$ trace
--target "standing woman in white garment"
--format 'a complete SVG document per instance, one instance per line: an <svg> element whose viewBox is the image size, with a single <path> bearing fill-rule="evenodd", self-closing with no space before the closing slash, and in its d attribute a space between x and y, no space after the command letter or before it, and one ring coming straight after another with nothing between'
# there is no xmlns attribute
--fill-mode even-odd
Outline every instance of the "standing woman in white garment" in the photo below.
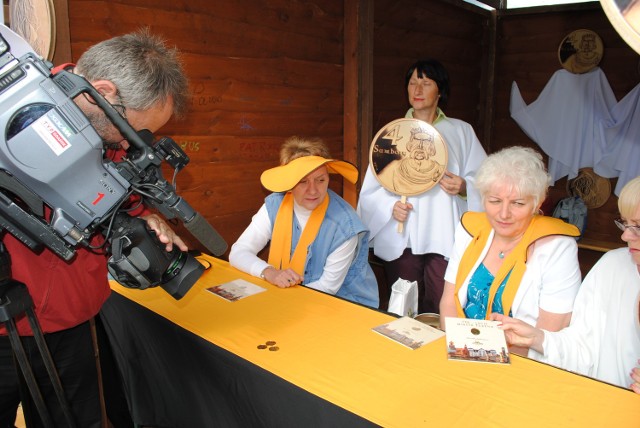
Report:
<svg viewBox="0 0 640 428"><path fill-rule="evenodd" d="M482 209L481 199L473 183L473 176L486 155L471 125L461 120L447 117L444 112L449 96L449 77L444 65L433 59L419 61L410 66L406 75L406 87L410 108L404 117L422 120L434 126L447 143L448 159L445 173L437 186L419 195L407 197L406 203L402 203L397 195L383 188L368 167L359 197L358 212L370 232L370 246L383 263L387 285L391 287L398 278L417 282L419 293L418 311L438 313L440 300L444 286L444 275L453 244L455 227L464 211ZM397 222L404 222L403 233L397 233Z"/></svg>

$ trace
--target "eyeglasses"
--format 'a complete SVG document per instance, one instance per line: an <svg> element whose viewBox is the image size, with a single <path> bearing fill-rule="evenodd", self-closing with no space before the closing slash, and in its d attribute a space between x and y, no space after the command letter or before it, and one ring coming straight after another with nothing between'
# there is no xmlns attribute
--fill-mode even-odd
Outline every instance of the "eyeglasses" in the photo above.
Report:
<svg viewBox="0 0 640 428"><path fill-rule="evenodd" d="M624 224L624 220L620 219L615 219L617 220L614 220L615 225L623 232L627 229L628 229L634 234L637 236L640 236L640 226L638 225L626 225Z"/></svg>
<svg viewBox="0 0 640 428"><path fill-rule="evenodd" d="M127 119L126 112L126 108L122 103L122 99L119 93L115 93L118 99L118 103L116 104L111 104L116 110L125 120ZM88 97L86 93L82 93L87 102L91 103L89 104L97 105L97 103L93 100Z"/></svg>

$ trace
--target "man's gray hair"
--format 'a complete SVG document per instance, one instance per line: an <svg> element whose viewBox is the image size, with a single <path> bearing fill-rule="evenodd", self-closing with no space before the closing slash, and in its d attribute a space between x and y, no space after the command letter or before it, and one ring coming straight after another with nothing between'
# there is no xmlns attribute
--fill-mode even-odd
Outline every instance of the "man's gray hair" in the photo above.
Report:
<svg viewBox="0 0 640 428"><path fill-rule="evenodd" d="M164 104L171 96L174 104L173 113L177 116L183 116L188 108L189 93L188 84L177 49L167 47L163 39L150 33L148 29L142 29L135 32L115 37L96 44L83 53L76 64L76 71L90 81L108 80L115 84L124 106L139 111L143 111L153 107L159 102Z"/></svg>

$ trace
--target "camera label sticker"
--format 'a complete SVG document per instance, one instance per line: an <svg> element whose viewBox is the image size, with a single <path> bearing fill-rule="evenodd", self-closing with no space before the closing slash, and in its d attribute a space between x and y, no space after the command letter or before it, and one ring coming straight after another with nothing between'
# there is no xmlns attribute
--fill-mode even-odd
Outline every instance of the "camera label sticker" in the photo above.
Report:
<svg viewBox="0 0 640 428"><path fill-rule="evenodd" d="M70 128L61 117L56 114L54 110L52 110L35 121L32 127L58 157L71 147L71 142L67 139L74 134L73 133Z"/></svg>

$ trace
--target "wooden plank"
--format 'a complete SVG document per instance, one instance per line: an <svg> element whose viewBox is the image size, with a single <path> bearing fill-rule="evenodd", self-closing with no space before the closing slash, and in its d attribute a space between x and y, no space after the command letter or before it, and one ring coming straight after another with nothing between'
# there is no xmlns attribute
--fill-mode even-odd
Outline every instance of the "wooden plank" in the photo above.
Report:
<svg viewBox="0 0 640 428"><path fill-rule="evenodd" d="M480 99L485 100L481 122L482 126L482 130L478 133L478 137L483 144L486 151L490 153L491 149L492 134L494 113L494 107L496 99L495 92L495 83L497 56L497 33L496 31L497 17L496 13L492 13L489 21L487 38L488 38L487 44L488 48L487 56L486 67L483 67L483 71L481 81L487 84L481 85L480 92Z"/></svg>
<svg viewBox="0 0 640 428"><path fill-rule="evenodd" d="M230 80L254 84L267 85L279 85L306 88L322 87L336 90L342 87L344 70L342 64L323 62L318 59L314 60L308 60L293 58L232 57L214 56L200 53L182 52L182 57L185 67L190 79L206 79L226 81ZM260 70L260 72L250 72L253 70Z"/></svg>
<svg viewBox="0 0 640 428"><path fill-rule="evenodd" d="M333 88L322 87L304 88L287 85L269 85L253 84L230 79L226 80L204 80L192 79L191 84L194 90L191 102L191 111L195 113L208 113L218 111L222 105L230 111L253 113L268 111L272 113L280 112L285 113L303 111L324 111L336 113L341 111L343 100L341 87Z"/></svg>
<svg viewBox="0 0 640 428"><path fill-rule="evenodd" d="M69 26L68 5L67 0L53 0L53 3L55 11L55 22L56 36L54 52L52 62L55 64L60 64L67 63L72 61L70 36L69 31Z"/></svg>
<svg viewBox="0 0 640 428"><path fill-rule="evenodd" d="M600 252L605 252L609 251L613 249L620 248L624 246L623 242L618 243L614 243L609 241L605 241L595 240L587 238L584 238L578 241L578 247L583 249L587 249Z"/></svg>
<svg viewBox="0 0 640 428"><path fill-rule="evenodd" d="M445 110L445 114L470 122L480 137L484 133L485 105L488 100L480 96L482 87L486 88L488 52L488 27L490 23L484 15L463 8L453 2L437 1L433 2L377 0L375 12L374 93L373 119L374 133L391 120L403 117L408 106L405 83L405 73L410 64L421 58L434 57L444 64L450 74L451 94L449 105Z"/></svg>
<svg viewBox="0 0 640 428"><path fill-rule="evenodd" d="M68 0L73 55L75 59L91 45L101 40L146 26L154 33L161 35L180 50L192 90L191 109L184 120L172 120L157 134L172 136L192 160L178 176L178 192L220 231L231 245L248 224L267 193L260 185L259 178L262 171L278 164L280 146L285 139L293 135L319 137L326 141L335 157L343 157L344 4L342 0L267 0L259 2L252 0L175 0L171 2L158 2L154 0ZM332 179L331 187L341 193L342 181ZM170 177L172 170L166 169L164 175ZM244 195L240 202L236 195Z"/></svg>
<svg viewBox="0 0 640 428"><path fill-rule="evenodd" d="M300 20L295 23L280 20L273 14L266 13L260 18L256 13L254 8L248 8L243 18L238 20L213 14L207 15L200 13L178 12L157 7L139 7L118 2L89 2L92 7L78 9L71 18L83 21L91 20L92 25L76 28L75 38L79 41L87 40L98 32L101 39L110 37L114 34L137 29L141 22L153 22L154 27L161 29L163 34L183 51L220 56L238 57L251 56L270 58L281 58L292 57L308 59L328 58L328 62L338 64L342 63L342 40L334 30L342 24L335 16L323 15L326 21L324 26L318 21L313 20L315 14L299 14ZM206 44L201 38L193 37L194 34L207 34ZM316 28L324 31L310 32L301 28ZM117 29L112 27L114 21L119 23Z"/></svg>
<svg viewBox="0 0 640 428"><path fill-rule="evenodd" d="M521 11L516 14L504 13L499 16L498 23L496 93L496 104L492 144L492 151L508 146L521 145L541 150L534 142L529 139L510 116L509 107L512 81L516 81L526 104L535 101L555 71L561 69L557 57L557 49L562 39L571 31L581 28L588 28L598 33L603 40L605 48L600 67L604 72L617 98L620 99L638 83L637 54L623 42L613 28L600 7L591 6L570 9L554 8L541 11ZM617 198L613 194L602 207L588 210L586 231L583 238L578 242L581 267L584 276L601 255L603 251L625 245L620 239L620 233L612 222L617 215ZM548 202L552 207L562 198L567 196L565 177L550 188ZM617 180L611 179L613 189Z"/></svg>
<svg viewBox="0 0 640 428"><path fill-rule="evenodd" d="M210 112L191 112L186 120L178 122L172 122L171 132L175 134L216 135L224 135L265 136L278 135L283 136L300 135L304 136L317 135L323 138L342 136L343 123L341 114L325 112L321 115L313 111L296 113L290 112L285 113L279 112L234 112L218 110Z"/></svg>
<svg viewBox="0 0 640 428"><path fill-rule="evenodd" d="M373 78L372 62L373 58L373 3L368 0L346 0L345 5L344 100L344 159L352 163L358 167L360 174L358 182L355 187L346 182L343 192L343 196L354 208L357 203L357 196L368 165L368 149L372 136L371 124L372 118L372 100L370 90Z"/></svg>

